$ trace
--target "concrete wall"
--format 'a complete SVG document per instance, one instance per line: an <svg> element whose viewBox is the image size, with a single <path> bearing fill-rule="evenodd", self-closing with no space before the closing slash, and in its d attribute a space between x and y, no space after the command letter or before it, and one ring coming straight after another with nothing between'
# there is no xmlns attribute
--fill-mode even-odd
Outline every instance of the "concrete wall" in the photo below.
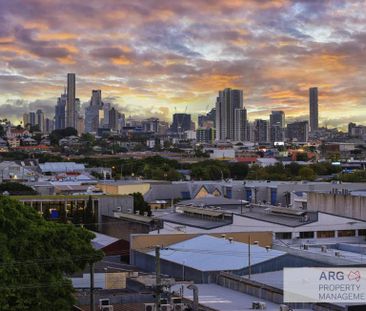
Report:
<svg viewBox="0 0 366 311"><path fill-rule="evenodd" d="M98 189L99 188L104 192L107 194L111 194L126 195L131 194L135 192L139 192L143 194L144 195L150 188L150 184L146 183L125 184L111 183L101 183L97 184Z"/></svg>
<svg viewBox="0 0 366 311"><path fill-rule="evenodd" d="M100 231L104 234L128 241L130 241L130 234L147 233L150 231L150 224L144 224L136 222L129 221L118 218L107 216L101 216L102 223Z"/></svg>
<svg viewBox="0 0 366 311"><path fill-rule="evenodd" d="M130 240L131 250L139 250L154 247L157 245L166 246L178 243L187 240L191 239L197 236L202 235L197 233L190 234L180 233L174 234L159 234L137 235L132 235ZM231 232L226 234L227 237L232 237L236 241L246 243L249 241L249 235L252 241L258 241L260 246L266 247L267 245L272 246L272 232ZM221 237L225 232L220 233L214 233L209 235L217 237Z"/></svg>
<svg viewBox="0 0 366 311"><path fill-rule="evenodd" d="M283 304L283 290L250 280L226 273L222 272L219 276L217 282L219 285L237 291L265 300L273 302L277 304ZM311 304L298 303L294 304L286 304L292 308L305 308L312 309L318 311L347 311L346 307L327 304L317 304L313 305Z"/></svg>
<svg viewBox="0 0 366 311"><path fill-rule="evenodd" d="M115 196L101 196L99 197L99 201L100 215L111 216L113 216L113 212L117 210L117 207L121 207L121 211L126 213L129 211L127 210L133 211L133 198L132 196L124 195L117 195Z"/></svg>
<svg viewBox="0 0 366 311"><path fill-rule="evenodd" d="M357 219L366 220L366 196L358 196L337 194L327 193L322 193L312 192L308 194L308 202L307 206L308 210L316 211L320 211Z"/></svg>

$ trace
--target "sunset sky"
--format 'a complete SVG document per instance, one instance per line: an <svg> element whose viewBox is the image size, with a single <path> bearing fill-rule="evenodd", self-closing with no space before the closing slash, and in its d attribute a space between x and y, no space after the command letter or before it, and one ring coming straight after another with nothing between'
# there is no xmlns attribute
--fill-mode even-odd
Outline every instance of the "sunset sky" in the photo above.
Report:
<svg viewBox="0 0 366 311"><path fill-rule="evenodd" d="M318 86L320 118L323 125L343 127L351 120L366 124L366 2L349 0L300 0L296 1L210 0L143 0L0 0L0 118L9 117L13 120L20 119L23 113L39 108L52 115L57 98L63 90L67 72L75 72L77 76L77 95L84 104L89 100L92 89L101 89L104 99L113 103L128 116L156 116L169 121L172 113L187 111L195 115L213 108L218 90L228 87L244 89L244 104L251 120L259 117L267 118L271 110L284 110L289 120L307 118L308 110L308 87Z"/></svg>

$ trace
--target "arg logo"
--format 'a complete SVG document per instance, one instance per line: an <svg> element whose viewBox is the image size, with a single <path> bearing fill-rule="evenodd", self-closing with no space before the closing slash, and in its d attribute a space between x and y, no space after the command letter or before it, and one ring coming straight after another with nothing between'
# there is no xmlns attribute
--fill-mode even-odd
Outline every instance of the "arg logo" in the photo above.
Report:
<svg viewBox="0 0 366 311"><path fill-rule="evenodd" d="M322 272L319 278L320 281L341 281L345 280L345 275L343 271L322 271ZM359 282L361 278L361 274L360 271L357 270L353 271L351 270L347 276L348 280L350 281L354 281Z"/></svg>

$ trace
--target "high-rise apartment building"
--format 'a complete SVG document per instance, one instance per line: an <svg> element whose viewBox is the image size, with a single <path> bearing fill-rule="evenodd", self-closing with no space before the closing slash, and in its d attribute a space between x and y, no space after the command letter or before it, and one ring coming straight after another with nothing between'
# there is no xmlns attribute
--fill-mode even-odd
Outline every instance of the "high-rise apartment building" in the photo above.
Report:
<svg viewBox="0 0 366 311"><path fill-rule="evenodd" d="M39 108L36 112L36 125L38 125L39 131L44 132L45 130L45 117L43 111L40 109Z"/></svg>
<svg viewBox="0 0 366 311"><path fill-rule="evenodd" d="M104 114L101 90L92 90L92 95L90 100L89 105L85 110L85 132L88 133L95 133L97 132L99 127L103 126Z"/></svg>
<svg viewBox="0 0 366 311"><path fill-rule="evenodd" d="M309 137L309 125L308 121L299 121L301 122L296 122L288 124L287 127L287 138L291 141L303 142L307 142Z"/></svg>
<svg viewBox="0 0 366 311"><path fill-rule="evenodd" d="M284 138L285 128L285 113L282 111L272 111L270 117L270 138L271 142L277 142L284 141L285 137Z"/></svg>
<svg viewBox="0 0 366 311"><path fill-rule="evenodd" d="M234 126L235 124L234 133L234 140L239 141L246 141L247 139L247 112L245 108L240 109L240 108L236 109L235 108L234 121Z"/></svg>
<svg viewBox="0 0 366 311"><path fill-rule="evenodd" d="M28 127L30 122L29 121L29 115L28 113L24 113L23 116L23 126L24 128Z"/></svg>
<svg viewBox="0 0 366 311"><path fill-rule="evenodd" d="M318 89L317 87L313 87L309 89L309 113L310 127L310 131L313 132L317 130L318 130Z"/></svg>
<svg viewBox="0 0 366 311"><path fill-rule="evenodd" d="M30 112L29 115L29 125L32 126L36 125L36 113L34 112Z"/></svg>
<svg viewBox="0 0 366 311"><path fill-rule="evenodd" d="M269 141L269 123L267 120L257 119L254 122L253 126L254 138L254 142L261 143L268 143Z"/></svg>
<svg viewBox="0 0 366 311"><path fill-rule="evenodd" d="M221 91L219 91L219 95L216 102L216 139L219 140L234 139L235 125L235 109L243 109L243 91L228 88Z"/></svg>
<svg viewBox="0 0 366 311"><path fill-rule="evenodd" d="M66 117L65 126L67 127L71 127L76 128L76 119L77 115L76 108L76 82L75 74L73 73L68 73L67 76L67 96L66 113Z"/></svg>
<svg viewBox="0 0 366 311"><path fill-rule="evenodd" d="M66 112L67 96L66 89L62 95L58 98L57 103L55 109L55 129L64 129L66 126L66 122L65 124L66 118Z"/></svg>

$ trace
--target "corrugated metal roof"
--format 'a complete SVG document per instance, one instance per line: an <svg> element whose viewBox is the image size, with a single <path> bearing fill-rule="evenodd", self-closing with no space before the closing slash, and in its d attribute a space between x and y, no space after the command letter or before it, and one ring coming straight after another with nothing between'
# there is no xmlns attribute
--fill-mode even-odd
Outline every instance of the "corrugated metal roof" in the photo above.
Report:
<svg viewBox="0 0 366 311"><path fill-rule="evenodd" d="M39 166L42 172L52 172L57 173L64 172L83 171L85 170L85 165L83 164L72 162L47 162L43 164L39 164Z"/></svg>
<svg viewBox="0 0 366 311"><path fill-rule="evenodd" d="M183 265L201 271L223 271L240 270L248 267L248 244L234 241L231 242L223 238L218 238L207 235L203 235L170 246L166 249L161 249L161 258L165 260ZM285 252L275 250L271 249L267 251L265 248L255 245L251 245L251 265L253 265L270 260L286 254ZM156 255L154 251L147 253L153 256Z"/></svg>

